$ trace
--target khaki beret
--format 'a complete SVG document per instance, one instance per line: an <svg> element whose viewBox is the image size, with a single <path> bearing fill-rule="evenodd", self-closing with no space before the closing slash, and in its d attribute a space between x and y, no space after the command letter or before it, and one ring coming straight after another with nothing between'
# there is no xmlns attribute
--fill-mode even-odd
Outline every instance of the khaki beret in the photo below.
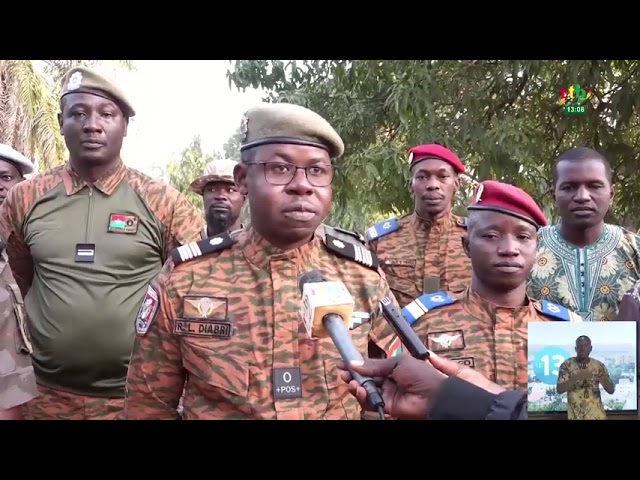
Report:
<svg viewBox="0 0 640 480"><path fill-rule="evenodd" d="M61 81L62 91L61 98L70 93L86 93L96 95L110 100L117 104L123 112L126 117L131 117L135 116L135 111L123 91L111 80L94 70L86 67L75 67L68 71L63 77Z"/></svg>
<svg viewBox="0 0 640 480"><path fill-rule="evenodd" d="M29 174L33 172L35 167L31 161L26 157L8 145L4 144L0 144L0 159L8 162L14 165L17 170L23 175Z"/></svg>
<svg viewBox="0 0 640 480"><path fill-rule="evenodd" d="M314 146L326 150L332 158L338 158L344 154L344 144L340 136L334 129L322 116L302 106L286 103L264 103L249 110L245 113L241 125L241 145L240 150L244 151L258 146L270 144L290 144Z"/></svg>
<svg viewBox="0 0 640 480"><path fill-rule="evenodd" d="M223 182L233 184L235 184L233 172L237 162L232 160L214 160L206 165L202 176L193 181L190 186L191 190L196 193L202 195L204 191L204 187L211 182Z"/></svg>

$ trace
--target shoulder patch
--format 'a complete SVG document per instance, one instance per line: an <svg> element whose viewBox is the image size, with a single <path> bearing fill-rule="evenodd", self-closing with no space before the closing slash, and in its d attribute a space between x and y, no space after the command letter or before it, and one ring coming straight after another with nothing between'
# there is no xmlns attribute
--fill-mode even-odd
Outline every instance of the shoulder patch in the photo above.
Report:
<svg viewBox="0 0 640 480"><path fill-rule="evenodd" d="M332 234L331 229L337 232L354 238L364 245L365 244L365 240L364 236L359 233L359 232L347 230L339 227L325 225L325 231L329 230L327 233L331 235Z"/></svg>
<svg viewBox="0 0 640 480"><path fill-rule="evenodd" d="M407 322L411 325L417 321L421 317L429 311L434 310L434 309L455 303L457 300L443 291L439 292L424 294L402 308L402 313Z"/></svg>
<svg viewBox="0 0 640 480"><path fill-rule="evenodd" d="M208 254L225 250L229 248L233 245L234 241L228 233L222 233L222 234L214 236L195 242L183 245L175 249L170 253L175 266L188 261Z"/></svg>
<svg viewBox="0 0 640 480"><path fill-rule="evenodd" d="M343 241L328 234L325 237L325 247L331 252L377 271L379 264L378 260L374 253L363 246L359 246L355 244Z"/></svg>
<svg viewBox="0 0 640 480"><path fill-rule="evenodd" d="M577 322L582 322L583 320L581 316L574 312L562 306L543 300L540 302L534 302L534 307L543 315L554 318L555 320Z"/></svg>
<svg viewBox="0 0 640 480"><path fill-rule="evenodd" d="M466 229L467 227L467 217L461 217L457 219L457 225L461 227Z"/></svg>
<svg viewBox="0 0 640 480"><path fill-rule="evenodd" d="M401 227L397 218L393 218L379 223L369 228L366 232L366 236L367 240L371 241L384 236L397 230Z"/></svg>
<svg viewBox="0 0 640 480"><path fill-rule="evenodd" d="M135 320L136 331L138 335L144 336L147 333L159 310L159 295L156 289L152 285L148 285L147 291L141 305Z"/></svg>

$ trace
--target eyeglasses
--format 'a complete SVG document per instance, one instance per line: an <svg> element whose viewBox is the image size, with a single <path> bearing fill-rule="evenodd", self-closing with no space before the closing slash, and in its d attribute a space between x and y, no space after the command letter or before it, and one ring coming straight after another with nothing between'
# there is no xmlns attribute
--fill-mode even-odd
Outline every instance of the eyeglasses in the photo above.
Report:
<svg viewBox="0 0 640 480"><path fill-rule="evenodd" d="M321 187L325 187L331 184L334 178L336 167L330 164L317 164L306 167L299 167L288 163L276 162L253 162L246 165L262 165L266 182L275 185L288 185L293 179L296 174L298 169L304 170L307 180L312 186Z"/></svg>

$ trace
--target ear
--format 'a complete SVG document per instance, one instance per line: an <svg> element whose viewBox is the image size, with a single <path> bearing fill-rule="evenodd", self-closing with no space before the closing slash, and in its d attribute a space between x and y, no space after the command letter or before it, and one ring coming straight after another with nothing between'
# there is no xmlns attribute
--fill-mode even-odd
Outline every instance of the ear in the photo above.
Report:
<svg viewBox="0 0 640 480"><path fill-rule="evenodd" d="M126 137L128 133L129 119L130 118L125 117L124 122L123 137Z"/></svg>
<svg viewBox="0 0 640 480"><path fill-rule="evenodd" d="M616 191L616 185L614 184L611 185L610 205L611 207L613 204L615 199Z"/></svg>
<svg viewBox="0 0 640 480"><path fill-rule="evenodd" d="M469 240L468 235L461 238L461 241L463 249L466 255L470 258Z"/></svg>
<svg viewBox="0 0 640 480"><path fill-rule="evenodd" d="M61 113L59 112L57 115L58 124L62 135L64 135L62 132L63 122L63 118Z"/></svg>
<svg viewBox="0 0 640 480"><path fill-rule="evenodd" d="M248 193L247 181L248 173L248 168L245 164L239 163L234 167L234 179L240 193L245 196L245 200Z"/></svg>
<svg viewBox="0 0 640 480"><path fill-rule="evenodd" d="M458 192L460 188L461 182L460 176L457 173L455 176L454 182L454 186L455 192Z"/></svg>

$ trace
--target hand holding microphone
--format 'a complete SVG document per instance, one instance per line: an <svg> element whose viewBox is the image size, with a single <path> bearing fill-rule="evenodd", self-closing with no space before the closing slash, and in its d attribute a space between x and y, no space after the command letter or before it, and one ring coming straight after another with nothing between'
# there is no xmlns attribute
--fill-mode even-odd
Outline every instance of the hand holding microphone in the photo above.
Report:
<svg viewBox="0 0 640 480"><path fill-rule="evenodd" d="M307 332L311 338L323 338L330 337L338 350L352 377L365 390L369 408L379 412L381 419L384 419L384 401L372 378L363 375L350 368L353 362L364 362L363 357L353 343L348 328L355 302L342 282L329 282L324 280L318 271L312 271L300 276L299 285L303 298L303 307L302 316Z"/></svg>

